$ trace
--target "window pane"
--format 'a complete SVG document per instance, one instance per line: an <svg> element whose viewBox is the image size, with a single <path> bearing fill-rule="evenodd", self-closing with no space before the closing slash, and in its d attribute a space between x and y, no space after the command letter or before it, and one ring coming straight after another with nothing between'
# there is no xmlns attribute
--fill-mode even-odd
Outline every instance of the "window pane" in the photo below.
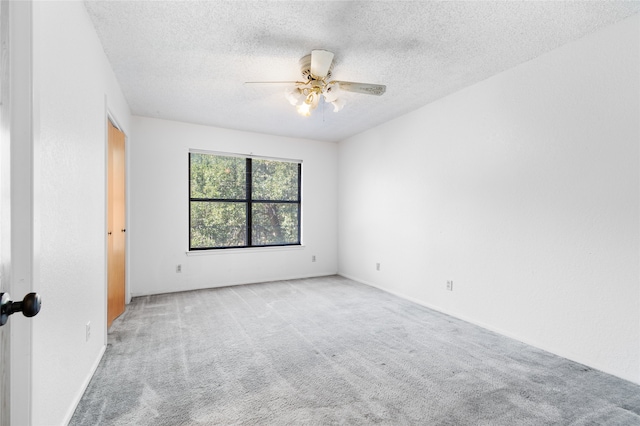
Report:
<svg viewBox="0 0 640 426"><path fill-rule="evenodd" d="M253 223L252 228L252 241L253 245L294 244L299 243L298 221L298 204L268 203L253 203L252 214Z"/></svg>
<svg viewBox="0 0 640 426"><path fill-rule="evenodd" d="M191 248L229 247L246 246L246 204L233 202L200 202L194 201L190 203L191 205Z"/></svg>
<svg viewBox="0 0 640 426"><path fill-rule="evenodd" d="M191 167L190 184L191 198L230 199L245 199L246 187L246 175L245 166L246 160L243 158L219 156L215 155L191 153L190 158Z"/></svg>
<svg viewBox="0 0 640 426"><path fill-rule="evenodd" d="M255 200L274 200L298 201L298 163L267 160L253 159L252 162L252 198Z"/></svg>

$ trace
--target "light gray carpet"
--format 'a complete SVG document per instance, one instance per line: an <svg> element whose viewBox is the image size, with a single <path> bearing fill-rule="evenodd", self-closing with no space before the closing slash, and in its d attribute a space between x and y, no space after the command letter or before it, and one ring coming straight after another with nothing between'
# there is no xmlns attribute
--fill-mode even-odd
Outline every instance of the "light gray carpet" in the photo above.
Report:
<svg viewBox="0 0 640 426"><path fill-rule="evenodd" d="M74 415L70 425L203 425L230 424L271 425L375 424L396 425L640 425L640 387L636 385L520 343L361 284L337 276L277 282L135 298L112 327L106 353Z"/></svg>

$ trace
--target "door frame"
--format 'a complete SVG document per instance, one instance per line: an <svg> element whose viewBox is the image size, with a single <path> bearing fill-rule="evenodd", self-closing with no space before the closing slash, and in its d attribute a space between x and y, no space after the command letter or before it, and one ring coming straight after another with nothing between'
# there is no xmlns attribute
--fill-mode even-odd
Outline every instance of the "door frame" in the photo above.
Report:
<svg viewBox="0 0 640 426"><path fill-rule="evenodd" d="M129 223L129 205L130 201L129 196L129 187L128 183L129 179L129 137L115 114L109 107L107 96L105 94L105 110L104 129L105 141L104 145L105 161L104 185L105 203L104 232L104 236L105 258L104 262L105 266L104 293L105 300L104 313L104 322L105 326L104 339L105 347L108 342L107 330L108 331L107 325L108 281L108 238L107 233L109 228L108 219L108 188L109 158L109 134L108 123L110 121L119 130L125 135L125 220L127 232L125 234L125 306L131 302L129 271L129 252L130 254L129 241L130 230Z"/></svg>
<svg viewBox="0 0 640 426"><path fill-rule="evenodd" d="M0 292L10 292L10 257L5 254L10 252L10 234L11 228L10 205L10 198L6 195L10 194L8 186L9 182L10 166L9 156L10 152L10 100L9 95L10 91L9 54L9 21L8 17L9 3L4 0L0 3L0 133L0 278ZM0 425L10 424L10 331L11 325L9 321L4 327L0 328Z"/></svg>

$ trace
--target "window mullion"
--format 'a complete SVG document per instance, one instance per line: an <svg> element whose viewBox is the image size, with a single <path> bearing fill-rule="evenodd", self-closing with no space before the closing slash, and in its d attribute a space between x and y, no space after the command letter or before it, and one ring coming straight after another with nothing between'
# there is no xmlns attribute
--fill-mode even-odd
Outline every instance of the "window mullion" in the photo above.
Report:
<svg viewBox="0 0 640 426"><path fill-rule="evenodd" d="M191 199L192 195L191 182L192 175L191 164L192 160L191 153L189 153L188 158L188 174L189 178L188 182L189 200L188 222L189 224L189 250L193 249L192 248L193 235L192 231L193 227L192 220L192 203Z"/></svg>
<svg viewBox="0 0 640 426"><path fill-rule="evenodd" d="M301 206L302 202L301 197L302 163L298 163L298 177L297 181L298 187L298 209L297 220L298 240L299 245L301 242Z"/></svg>
<svg viewBox="0 0 640 426"><path fill-rule="evenodd" d="M245 173L246 179L246 192L245 196L246 200L246 230L247 246L251 247L253 245L252 238L252 162L251 158L246 158L246 169Z"/></svg>

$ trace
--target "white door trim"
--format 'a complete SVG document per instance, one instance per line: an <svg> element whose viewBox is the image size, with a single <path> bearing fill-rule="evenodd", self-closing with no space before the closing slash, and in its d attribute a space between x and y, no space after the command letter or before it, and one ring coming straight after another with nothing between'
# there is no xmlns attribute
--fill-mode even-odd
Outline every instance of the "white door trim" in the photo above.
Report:
<svg viewBox="0 0 640 426"><path fill-rule="evenodd" d="M23 296L33 290L33 243L34 239L33 192L33 157L34 137L33 114L33 16L32 1L9 1L10 41L9 52L11 93L10 94L10 178L11 222L11 268L10 292L13 300L21 300ZM10 351L10 425L32 425L32 321L24 321L19 318L12 318L10 337L11 344Z"/></svg>

